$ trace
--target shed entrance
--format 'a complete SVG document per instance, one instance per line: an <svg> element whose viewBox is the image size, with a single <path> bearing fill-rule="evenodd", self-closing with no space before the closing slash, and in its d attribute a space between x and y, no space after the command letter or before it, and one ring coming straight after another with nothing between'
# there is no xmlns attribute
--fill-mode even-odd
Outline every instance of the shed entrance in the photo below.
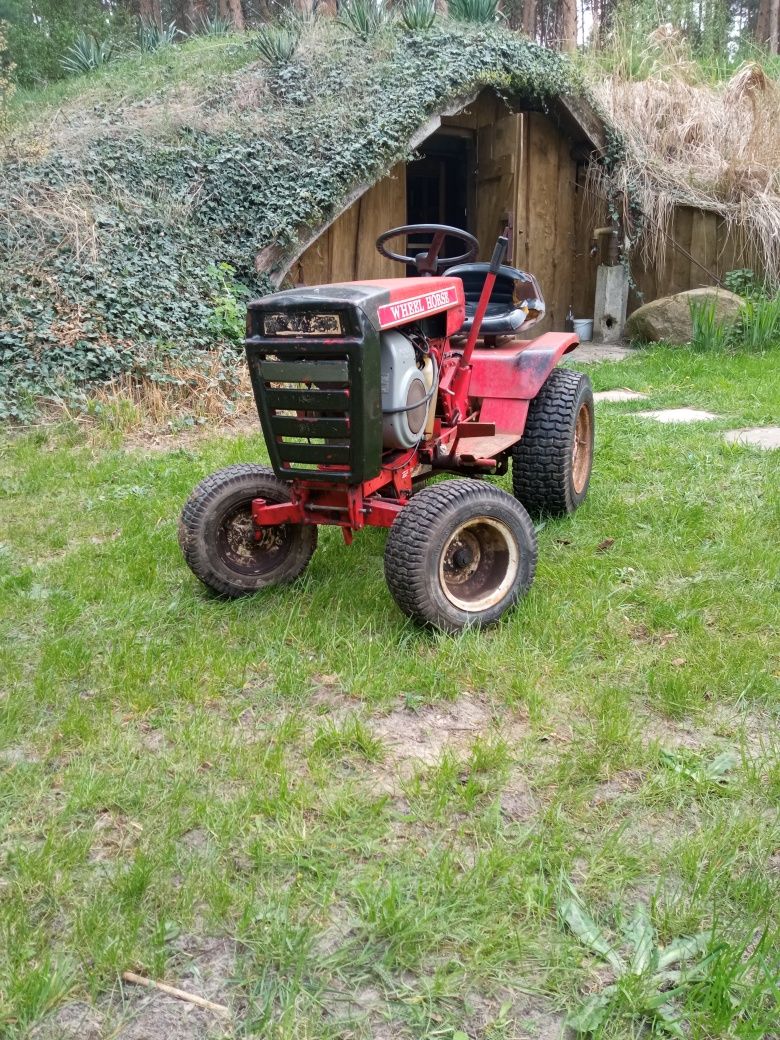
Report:
<svg viewBox="0 0 780 1040"><path fill-rule="evenodd" d="M408 224L445 224L473 233L475 143L473 132L453 130L435 133L425 141L418 151L420 157L407 165L406 172L406 219ZM448 238L442 253L444 257L462 252L462 246ZM427 246L427 242L409 239L410 255Z"/></svg>

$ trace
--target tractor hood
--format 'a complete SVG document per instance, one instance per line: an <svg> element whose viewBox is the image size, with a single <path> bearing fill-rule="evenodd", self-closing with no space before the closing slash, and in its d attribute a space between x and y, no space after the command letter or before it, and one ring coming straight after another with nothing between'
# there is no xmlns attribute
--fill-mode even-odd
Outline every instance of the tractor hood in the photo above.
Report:
<svg viewBox="0 0 780 1040"><path fill-rule="evenodd" d="M443 276L406 278L338 283L320 286L301 287L277 293L249 303L249 323L254 325L259 312L264 313L266 324L272 319L279 321L279 334L301 334L300 320L310 320L311 328L305 335L338 335L337 331L328 327L327 317L350 306L360 310L368 322L377 332L414 322L437 314L446 313L446 334L451 335L459 330L465 319L463 283L460 278ZM285 316L299 315L299 320L288 330L283 330Z"/></svg>

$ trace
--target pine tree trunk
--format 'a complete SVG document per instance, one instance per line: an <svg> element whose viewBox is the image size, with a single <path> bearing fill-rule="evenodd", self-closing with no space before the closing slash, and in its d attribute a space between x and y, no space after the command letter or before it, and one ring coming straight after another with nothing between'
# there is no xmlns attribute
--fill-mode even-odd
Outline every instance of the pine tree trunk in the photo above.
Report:
<svg viewBox="0 0 780 1040"><path fill-rule="evenodd" d="M767 47L771 54L780 54L780 0L760 0L759 4L756 31L757 42L762 46Z"/></svg>
<svg viewBox="0 0 780 1040"><path fill-rule="evenodd" d="M143 25L154 25L161 27L162 22L161 7L161 0L138 0L134 5L134 10Z"/></svg>
<svg viewBox="0 0 780 1040"><path fill-rule="evenodd" d="M241 0L218 0L218 6L217 10L218 16L231 22L234 28L238 31L242 31L245 27L244 17L241 5Z"/></svg>
<svg viewBox="0 0 780 1040"><path fill-rule="evenodd" d="M536 7L536 0L524 0L522 14L522 31L533 40L536 36L536 16L537 12Z"/></svg>
<svg viewBox="0 0 780 1040"><path fill-rule="evenodd" d="M559 45L561 50L570 52L576 50L577 40L577 11L576 0L560 0L559 11Z"/></svg>

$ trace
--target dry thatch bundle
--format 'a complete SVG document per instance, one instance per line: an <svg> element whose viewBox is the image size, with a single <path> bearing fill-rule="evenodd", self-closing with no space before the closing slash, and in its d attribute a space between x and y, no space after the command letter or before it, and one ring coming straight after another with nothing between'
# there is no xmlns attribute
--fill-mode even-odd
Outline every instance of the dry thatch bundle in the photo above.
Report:
<svg viewBox="0 0 780 1040"><path fill-rule="evenodd" d="M754 261L772 283L780 283L780 84L769 78L757 64L747 64L730 81L718 87L695 85L680 76L654 77L639 82L612 78L596 84L593 89L611 121L622 130L629 151L625 162L615 171L609 187L635 197L647 221L638 242L645 264L664 264L668 234L676 206L683 205L714 211L722 217L729 231L743 243L746 262Z"/></svg>

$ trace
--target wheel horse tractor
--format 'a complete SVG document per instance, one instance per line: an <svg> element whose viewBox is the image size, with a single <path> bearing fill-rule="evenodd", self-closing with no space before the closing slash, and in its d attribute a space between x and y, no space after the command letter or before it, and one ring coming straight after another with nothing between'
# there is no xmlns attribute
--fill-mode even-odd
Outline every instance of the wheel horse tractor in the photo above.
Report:
<svg viewBox="0 0 780 1040"><path fill-rule="evenodd" d="M376 242L381 255L416 269L417 276L296 288L253 301L248 307L246 349L255 399L273 469L255 464L232 465L202 480L184 507L178 537L187 564L202 582L219 595L236 598L298 577L316 550L319 525L340 526L347 545L363 526L389 527L384 560L387 585L401 610L414 620L449 632L493 623L526 593L534 577L538 546L530 516L571 514L586 497L593 459L594 418L592 388L587 376L555 367L579 342L573 333L547 333L531 341L519 337L544 316L545 305L535 277L502 264L508 239L499 237L490 263L474 263L480 246L472 235L444 225L409 225L383 233ZM431 244L414 257L389 251L386 243L400 236ZM513 496L483 478L506 473L511 458ZM440 256L448 235L465 244L464 254L447 260ZM440 473L457 473L458 479L422 484Z"/></svg>

